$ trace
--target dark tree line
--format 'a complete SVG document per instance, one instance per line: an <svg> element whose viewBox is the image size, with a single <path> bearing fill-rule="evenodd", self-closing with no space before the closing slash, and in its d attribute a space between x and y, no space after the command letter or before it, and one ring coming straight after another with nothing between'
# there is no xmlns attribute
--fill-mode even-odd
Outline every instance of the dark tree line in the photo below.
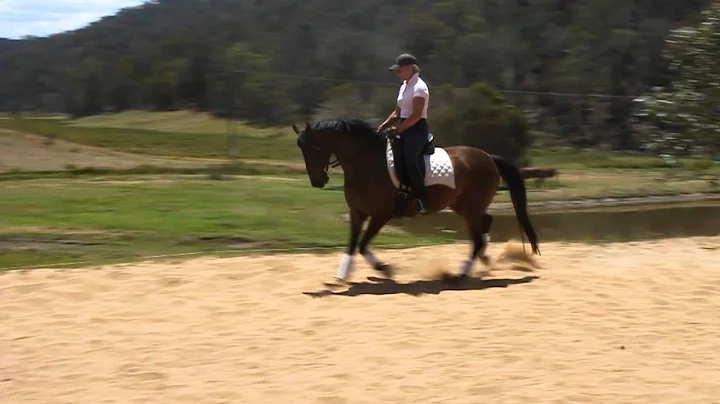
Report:
<svg viewBox="0 0 720 404"><path fill-rule="evenodd" d="M507 100L524 110L534 128L559 135L568 143L578 145L609 144L616 148L631 148L637 145L632 124L633 96L670 82L669 62L661 55L669 32L682 24L696 22L707 0L364 0L356 2L321 0L157 0L126 10L79 30L43 38L0 40L0 109L62 111L78 116L130 109L165 109L195 108L271 125L332 110L348 100L369 116L385 116L394 98L395 88L360 84L344 87L348 80L393 82L395 78L386 69L398 53L410 51L420 59L425 77L433 89L465 88L482 81L496 88L529 92L523 95L507 94ZM571 97L531 93L564 92L579 94ZM329 80L302 79L288 75L325 77ZM604 98L590 96L597 93L615 96Z"/></svg>

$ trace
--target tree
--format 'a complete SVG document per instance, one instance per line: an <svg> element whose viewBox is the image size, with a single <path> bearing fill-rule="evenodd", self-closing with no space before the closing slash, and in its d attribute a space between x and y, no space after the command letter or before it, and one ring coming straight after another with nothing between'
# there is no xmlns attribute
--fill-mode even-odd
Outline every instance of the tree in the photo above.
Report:
<svg viewBox="0 0 720 404"><path fill-rule="evenodd" d="M530 143L527 121L523 113L517 107L507 104L501 95L487 84L483 83L476 83L467 90L459 94L442 94L446 97L451 99L437 114L432 123L432 129L439 143L445 143L474 146L493 154L497 154L515 161L520 160ZM449 91L445 87L444 92Z"/></svg>
<svg viewBox="0 0 720 404"><path fill-rule="evenodd" d="M720 62L720 2L716 1L711 7L703 12L701 23L693 27L683 27L672 31L667 40L666 55L670 62L670 68L674 76L670 85L656 89L650 94L638 100L641 104L639 116L651 122L656 130L652 131L648 139L651 147L659 152L675 154L684 154L689 152L695 147L703 147L715 152L720 142Z"/></svg>
<svg viewBox="0 0 720 404"><path fill-rule="evenodd" d="M66 108L79 115L112 110L194 108L227 114L231 108L238 118L274 125L290 120L290 115L311 116L331 104L336 93L327 90L342 83L354 81L385 82L395 80L386 68L399 53L409 52L418 57L432 94L433 111L437 111L437 89L446 84L463 89L478 81L513 92L507 99L538 117L533 129L560 135L566 144L588 147L610 143L616 148L634 148L636 141L630 99L654 86L668 85L668 60L660 56L667 36L681 22L696 21L708 0L367 0L351 3L323 0L156 0L125 10L78 30L42 38L0 41L0 110L37 110L48 107L48 95L64 94ZM380 95L386 87L359 87L359 109L385 111L395 95ZM90 60L96 65L91 70L83 67ZM614 97L595 97L591 94L606 94Z"/></svg>

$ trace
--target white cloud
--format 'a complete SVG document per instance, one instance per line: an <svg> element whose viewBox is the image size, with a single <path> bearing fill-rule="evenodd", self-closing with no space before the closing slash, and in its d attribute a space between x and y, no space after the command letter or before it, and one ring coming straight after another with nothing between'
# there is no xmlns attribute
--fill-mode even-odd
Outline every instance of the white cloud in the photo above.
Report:
<svg viewBox="0 0 720 404"><path fill-rule="evenodd" d="M135 6L142 4L144 0L57 0L53 1L45 0L0 0L0 37L13 38L18 38L29 35L38 36L45 36L56 33L80 28L105 16L113 14L121 8Z"/></svg>

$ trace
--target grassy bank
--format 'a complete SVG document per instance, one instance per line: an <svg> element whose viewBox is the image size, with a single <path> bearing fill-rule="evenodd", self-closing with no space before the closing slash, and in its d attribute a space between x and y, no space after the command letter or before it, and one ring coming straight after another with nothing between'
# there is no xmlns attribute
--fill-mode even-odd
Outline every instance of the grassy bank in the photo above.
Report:
<svg viewBox="0 0 720 404"><path fill-rule="evenodd" d="M79 125L74 121L53 119L12 118L0 120L0 128L47 137L50 142L55 139L130 153L169 156L213 158L224 158L228 156L228 150L233 146L236 158L294 161L301 161L302 157L297 149L294 135L290 129L262 130L242 125L237 126L235 143L232 143L227 134L223 132L202 133L177 131L164 131L139 127L103 127Z"/></svg>
<svg viewBox="0 0 720 404"><path fill-rule="evenodd" d="M720 165L714 164L710 158L704 157L689 157L679 158L672 166L665 160L656 156L634 152L608 152L602 151L564 148L552 150L543 150L531 149L528 154L533 165L547 167L552 167L573 170L593 171L620 170L647 170L663 172L672 171L714 172L720 174Z"/></svg>
<svg viewBox="0 0 720 404"><path fill-rule="evenodd" d="M44 136L50 140L57 139L131 153L170 156L209 158L226 158L231 145L227 135L228 122L213 118L209 115L184 111L161 113L135 111L118 114L109 114L74 120L50 119L40 119L28 116L0 120L0 128ZM540 150L535 149L528 151L532 165L558 168L563 170L616 171L621 170L644 171L658 171L685 170L701 172L711 170L717 175L720 171L720 164L713 164L709 158L683 158L678 161L679 167L669 167L664 159L648 154L569 149ZM258 128L240 122L232 124L237 137L237 158L297 162L303 159L296 146L294 134L290 128ZM441 143L442 134L437 135Z"/></svg>

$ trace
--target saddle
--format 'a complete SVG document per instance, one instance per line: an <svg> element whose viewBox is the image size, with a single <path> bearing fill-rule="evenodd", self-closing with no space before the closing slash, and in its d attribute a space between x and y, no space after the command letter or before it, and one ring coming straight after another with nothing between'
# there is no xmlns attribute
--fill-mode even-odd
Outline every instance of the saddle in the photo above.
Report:
<svg viewBox="0 0 720 404"><path fill-rule="evenodd" d="M397 178L400 184L398 188L398 193L396 198L395 211L396 216L400 217L404 215L404 208L409 197L412 192L407 176L405 164L399 163L403 161L402 155L403 153L401 145L402 141L399 136L393 135L388 136L392 150L396 162L395 167ZM429 133L427 141L419 158L434 154L435 150L434 137L432 133ZM421 175L425 177L425 165L421 164L422 170Z"/></svg>

